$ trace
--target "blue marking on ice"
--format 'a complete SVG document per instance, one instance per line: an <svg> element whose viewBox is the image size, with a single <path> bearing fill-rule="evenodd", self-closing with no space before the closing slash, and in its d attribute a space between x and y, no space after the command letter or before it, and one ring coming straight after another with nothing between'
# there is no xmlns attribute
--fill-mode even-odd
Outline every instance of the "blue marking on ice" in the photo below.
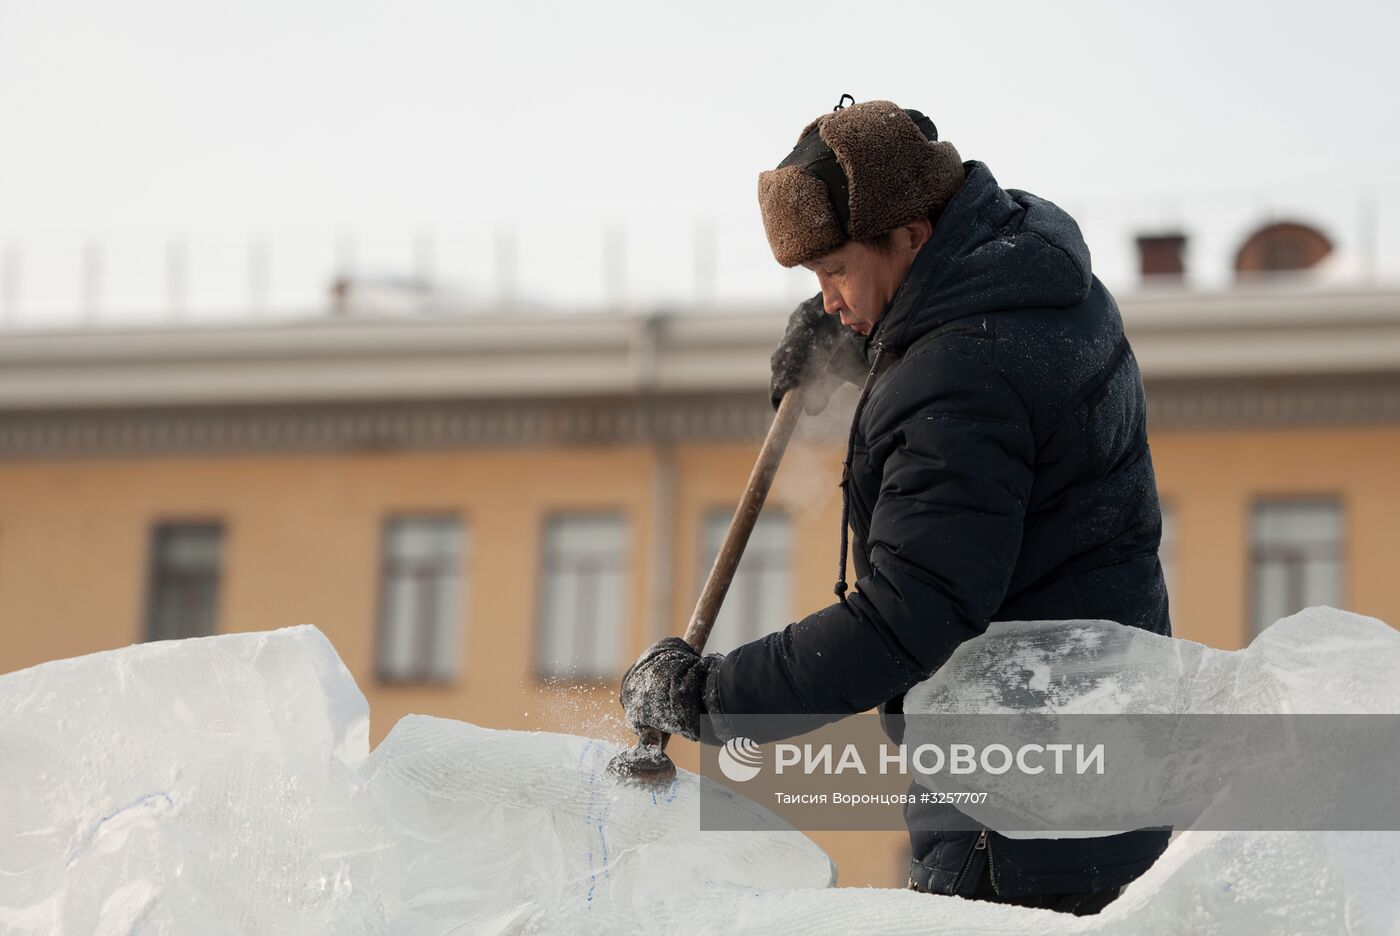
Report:
<svg viewBox="0 0 1400 936"><path fill-rule="evenodd" d="M662 799L658 800L658 792L653 788L650 793L653 805L659 805L662 803L669 804L673 802L678 794L679 777L673 777Z"/></svg>
<svg viewBox="0 0 1400 936"><path fill-rule="evenodd" d="M101 818L93 827L83 839L79 849L86 848L93 840L107 822L127 811L147 805L163 798L167 804L173 806L173 800L166 791L160 791L140 797L128 804L115 810Z"/></svg>
<svg viewBox="0 0 1400 936"><path fill-rule="evenodd" d="M608 802L604 801L595 818L595 809L599 804L599 765L603 760L596 755L606 752L601 743L596 741L589 741L580 752L579 766L582 767L585 759L590 753L594 753L589 769L590 796L585 821L593 826L598 836L598 848L601 853L602 866L601 871L604 878L609 878L608 855L605 826ZM586 853L589 869L590 884L585 895L589 910L593 903L599 874L594 864L594 850L590 847Z"/></svg>

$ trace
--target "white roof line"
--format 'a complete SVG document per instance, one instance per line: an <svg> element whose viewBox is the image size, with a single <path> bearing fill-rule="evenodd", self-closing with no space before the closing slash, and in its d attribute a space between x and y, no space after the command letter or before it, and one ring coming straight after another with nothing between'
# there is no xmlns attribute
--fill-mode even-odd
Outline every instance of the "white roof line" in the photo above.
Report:
<svg viewBox="0 0 1400 936"><path fill-rule="evenodd" d="M449 318L341 318L203 326L0 333L0 410L352 400L624 395L650 389L665 392L759 391L767 384L769 355L785 324L787 308L772 305L655 315L634 314L479 313ZM1216 293L1175 290L1132 294L1119 298L1129 333L1147 380L1224 378L1255 375L1400 373L1400 289L1272 289L1261 286Z"/></svg>

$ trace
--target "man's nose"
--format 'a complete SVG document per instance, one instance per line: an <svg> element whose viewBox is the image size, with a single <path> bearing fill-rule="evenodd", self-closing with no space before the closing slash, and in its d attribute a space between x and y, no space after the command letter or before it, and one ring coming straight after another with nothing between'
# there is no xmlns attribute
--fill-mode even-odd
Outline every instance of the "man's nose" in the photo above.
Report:
<svg viewBox="0 0 1400 936"><path fill-rule="evenodd" d="M834 315L838 315L845 307L839 293L823 288L823 297L824 309L827 314Z"/></svg>

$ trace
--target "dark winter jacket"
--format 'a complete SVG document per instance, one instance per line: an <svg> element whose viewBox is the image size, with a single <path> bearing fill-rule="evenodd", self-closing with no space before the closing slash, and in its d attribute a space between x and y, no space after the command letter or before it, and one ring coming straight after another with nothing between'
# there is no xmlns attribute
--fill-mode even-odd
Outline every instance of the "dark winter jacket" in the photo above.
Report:
<svg viewBox="0 0 1400 936"><path fill-rule="evenodd" d="M904 692L936 671L959 645L998 620L1109 619L1164 635L1170 632L1166 592L1159 560L1160 510L1147 438L1143 385L1114 300L1091 271L1088 250L1075 221L1058 206L1023 191L1001 189L984 163L971 161L965 184L943 213L878 327L860 349L870 367L854 423L844 485L858 579L847 598L727 655L707 682L706 706L714 714L817 714L838 717L876 707L887 717L900 712ZM968 891L988 860L996 890L1005 896L1102 890L1122 885L1148 868L1166 846L1166 831L1138 831L1096 839L1012 840L994 833L911 831L914 881L935 893Z"/></svg>

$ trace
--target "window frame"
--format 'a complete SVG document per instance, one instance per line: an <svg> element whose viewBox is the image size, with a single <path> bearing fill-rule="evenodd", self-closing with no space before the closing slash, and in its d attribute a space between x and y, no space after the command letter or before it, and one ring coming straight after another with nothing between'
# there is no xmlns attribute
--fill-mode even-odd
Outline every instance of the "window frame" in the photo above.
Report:
<svg viewBox="0 0 1400 936"><path fill-rule="evenodd" d="M374 670L377 683L386 686L455 687L465 679L464 653L466 648L470 577L470 522L458 510L416 510L389 511L381 516L378 531L376 574L377 599L375 617ZM392 530L395 525L413 521L450 522L457 524L457 553L454 561L442 563L435 568L437 572L456 579L458 603L454 620L447 621L446 626L456 628L455 655L447 674L435 674L432 669L430 656L424 656L403 674L392 674L386 671L385 642L387 638L391 575L400 564L413 565L393 555L390 550ZM432 627L425 628L419 620L414 637L420 641L427 636L429 648L436 643ZM430 589L434 610L438 609L436 589Z"/></svg>
<svg viewBox="0 0 1400 936"><path fill-rule="evenodd" d="M615 558L620 590L618 601L622 616L618 623L619 656L626 656L632 614L630 589L632 572L631 559L634 539L631 518L624 507L597 506L580 508L556 508L545 512L539 520L538 571L536 582L536 597L530 667L537 683L567 685L601 685L616 682L625 666L623 659L614 659L608 672L580 672L576 661L564 669L546 670L542 657L546 642L546 615L550 607L548 595L552 576L556 571L579 571L575 568L559 569L556 564L559 558L551 540L550 532L553 525L565 520L616 519L621 533L621 544ZM584 563L583 568L611 571L607 563ZM589 632L596 641L599 622L592 622ZM573 640L573 646L581 646L581 641Z"/></svg>
<svg viewBox="0 0 1400 936"><path fill-rule="evenodd" d="M1309 606L1301 593L1303 577L1299 572L1306 569L1308 560L1333 561L1337 568L1336 597L1338 606L1345 605L1347 580L1347 502L1340 493L1278 494L1256 496L1250 501L1246 526L1248 545L1247 575L1249 591L1247 633L1252 639L1262 633L1273 621L1260 625L1261 594L1258 582L1260 570L1264 563L1283 562L1285 566L1286 586L1290 591L1283 606L1295 609L1285 614L1294 614ZM1313 541L1300 548L1296 543L1284 546L1260 544L1256 531L1261 509L1272 507L1303 507L1324 506L1335 509L1337 517L1337 535L1334 542Z"/></svg>
<svg viewBox="0 0 1400 936"><path fill-rule="evenodd" d="M152 520L147 527L145 606L141 623L140 642L147 643L212 636L220 633L220 613L223 602L228 526L222 518L217 516L191 516L187 517L161 517ZM156 634L158 599L165 584L171 580L163 560L163 545L167 535L180 530L212 530L217 534L218 555L211 574L212 580L212 592L209 633L205 634L177 634L165 636ZM178 575L188 586L191 575Z"/></svg>

